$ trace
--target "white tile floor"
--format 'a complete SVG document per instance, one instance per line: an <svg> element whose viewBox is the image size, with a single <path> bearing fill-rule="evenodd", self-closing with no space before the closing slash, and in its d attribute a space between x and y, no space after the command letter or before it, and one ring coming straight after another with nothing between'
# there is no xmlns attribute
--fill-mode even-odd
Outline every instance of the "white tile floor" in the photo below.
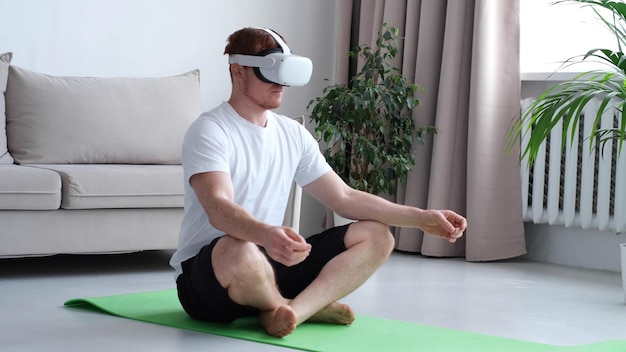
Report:
<svg viewBox="0 0 626 352"><path fill-rule="evenodd" d="M611 339L626 339L626 309L621 288L621 279L618 273L597 271L518 260L488 263L468 263L458 259L436 259L396 252L384 266L361 288L343 300L353 306L357 313L556 345L576 345ZM174 287L172 272L167 264L171 251L114 255L82 256L58 256L42 258L0 260L0 351L15 351L268 351L287 350L278 347L198 333L117 318L103 314L61 307L68 298L98 296L170 288Z"/></svg>

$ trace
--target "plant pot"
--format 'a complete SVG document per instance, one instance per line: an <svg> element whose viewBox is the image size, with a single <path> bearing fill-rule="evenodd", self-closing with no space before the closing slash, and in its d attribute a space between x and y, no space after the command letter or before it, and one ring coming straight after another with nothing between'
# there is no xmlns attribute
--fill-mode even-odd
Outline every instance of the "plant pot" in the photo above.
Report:
<svg viewBox="0 0 626 352"><path fill-rule="evenodd" d="M621 267L622 284L624 296L624 301L626 304L626 243L621 243L620 246Z"/></svg>
<svg viewBox="0 0 626 352"><path fill-rule="evenodd" d="M340 226L348 224L354 222L355 220L345 218L341 216L336 213L333 213L334 226Z"/></svg>

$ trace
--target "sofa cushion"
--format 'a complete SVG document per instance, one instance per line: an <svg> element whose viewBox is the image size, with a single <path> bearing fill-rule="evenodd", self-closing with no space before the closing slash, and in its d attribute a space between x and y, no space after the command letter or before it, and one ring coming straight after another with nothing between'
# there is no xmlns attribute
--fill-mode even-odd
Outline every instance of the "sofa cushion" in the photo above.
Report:
<svg viewBox="0 0 626 352"><path fill-rule="evenodd" d="M59 174L53 171L11 164L4 164L0 166L0 210L53 210L59 208L61 201L61 180Z"/></svg>
<svg viewBox="0 0 626 352"><path fill-rule="evenodd" d="M31 166L57 171L60 175L62 182L62 196L61 207L65 209L127 208L150 208L183 207L184 190L183 183L183 173L181 165L117 165L113 164L101 165L96 164L88 165L69 165L40 164Z"/></svg>
<svg viewBox="0 0 626 352"><path fill-rule="evenodd" d="M28 164L81 164L85 163L106 164L181 164L180 151L184 134L188 126L201 112L201 99L198 70L177 76L154 78L120 78L60 77L45 75L10 65L6 96L6 109L8 149L17 163Z"/></svg>
<svg viewBox="0 0 626 352"><path fill-rule="evenodd" d="M0 55L0 164L13 164L13 159L8 152L7 145L6 129L5 128L6 124L5 105L5 92L7 84L8 75L10 62L12 57L12 53L4 53Z"/></svg>

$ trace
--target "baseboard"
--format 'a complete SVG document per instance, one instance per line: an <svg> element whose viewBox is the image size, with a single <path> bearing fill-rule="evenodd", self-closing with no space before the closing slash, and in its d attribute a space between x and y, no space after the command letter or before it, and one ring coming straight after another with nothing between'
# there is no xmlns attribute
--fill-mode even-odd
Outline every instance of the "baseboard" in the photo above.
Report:
<svg viewBox="0 0 626 352"><path fill-rule="evenodd" d="M619 244L626 242L626 235L617 235L612 232L604 232L596 230L573 228L568 228L561 226L542 224L525 223L527 254L527 258L531 260L584 268L620 272L621 268Z"/></svg>

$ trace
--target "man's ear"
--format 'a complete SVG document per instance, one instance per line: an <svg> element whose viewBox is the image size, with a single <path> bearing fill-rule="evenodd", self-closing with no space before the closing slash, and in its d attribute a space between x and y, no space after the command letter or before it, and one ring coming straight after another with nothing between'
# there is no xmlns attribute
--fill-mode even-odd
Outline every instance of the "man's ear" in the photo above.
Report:
<svg viewBox="0 0 626 352"><path fill-rule="evenodd" d="M234 80L241 80L241 79L243 75L244 67L238 64L230 64L230 66L231 76L232 76Z"/></svg>

